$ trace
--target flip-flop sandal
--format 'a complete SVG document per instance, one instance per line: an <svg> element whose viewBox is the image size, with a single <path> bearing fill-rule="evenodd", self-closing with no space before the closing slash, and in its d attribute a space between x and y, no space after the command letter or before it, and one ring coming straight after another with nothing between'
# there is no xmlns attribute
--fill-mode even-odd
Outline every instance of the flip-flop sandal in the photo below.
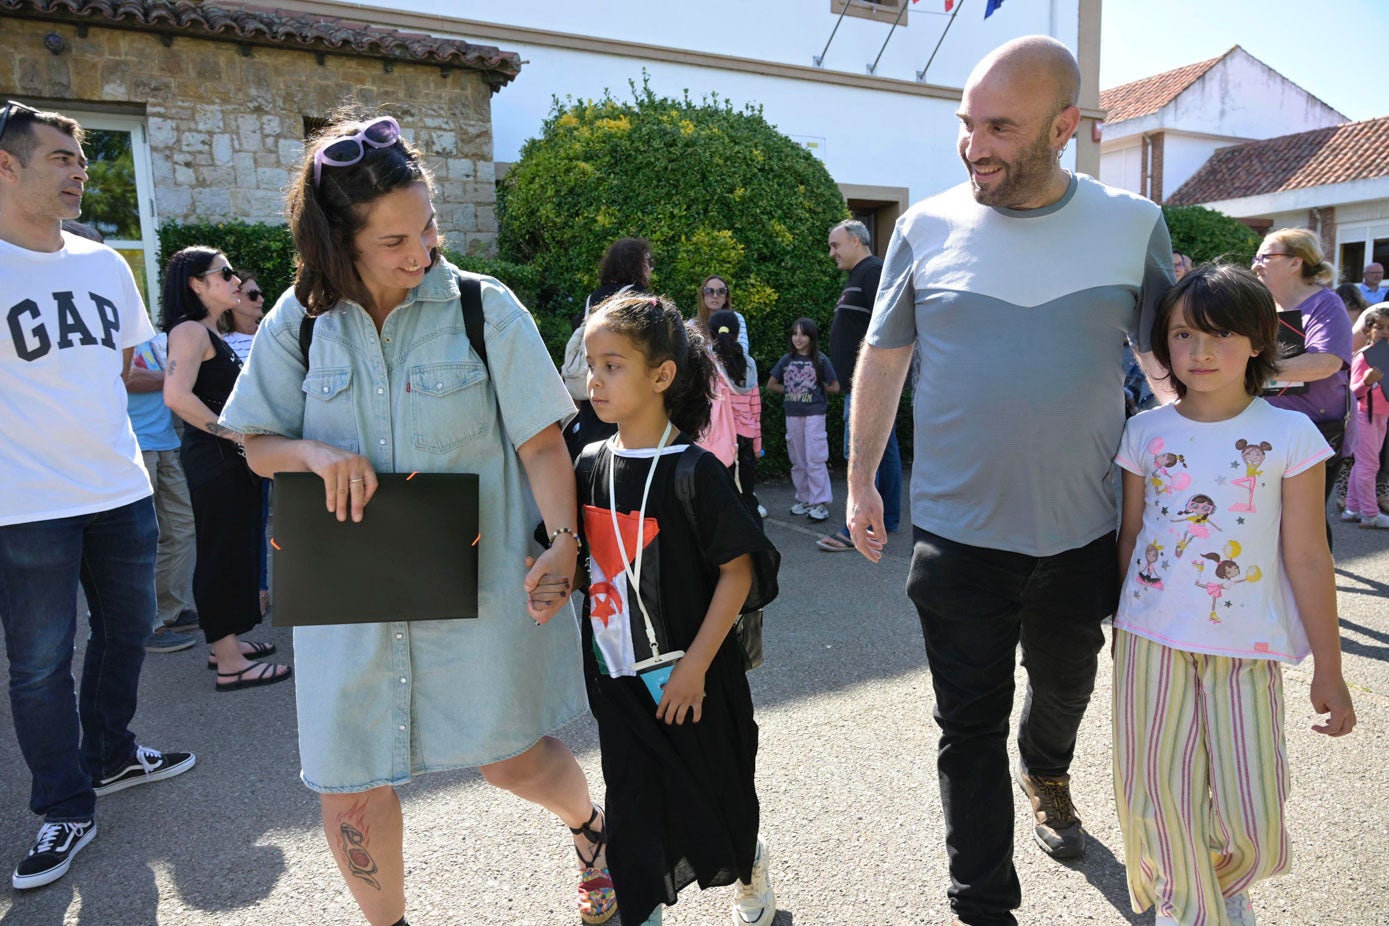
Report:
<svg viewBox="0 0 1389 926"><path fill-rule="evenodd" d="M233 678L237 681L227 684L215 683L216 690L220 692L232 691L274 684L289 679L292 674L292 667L284 666L285 671L281 674L276 671L281 666L258 662L252 662L246 669L232 673L217 673L218 679ZM270 671L250 678L244 677L250 672L259 667L264 667Z"/></svg>
<svg viewBox="0 0 1389 926"><path fill-rule="evenodd" d="M821 549L828 552L847 552L855 550L855 548L850 540L839 533L835 533L821 538L816 541L816 545Z"/></svg>
<svg viewBox="0 0 1389 926"><path fill-rule="evenodd" d="M276 652L275 644L266 642L238 641L250 648L250 652L245 652L241 655L253 660L271 655ZM207 668L214 671L217 667L216 656L209 655Z"/></svg>

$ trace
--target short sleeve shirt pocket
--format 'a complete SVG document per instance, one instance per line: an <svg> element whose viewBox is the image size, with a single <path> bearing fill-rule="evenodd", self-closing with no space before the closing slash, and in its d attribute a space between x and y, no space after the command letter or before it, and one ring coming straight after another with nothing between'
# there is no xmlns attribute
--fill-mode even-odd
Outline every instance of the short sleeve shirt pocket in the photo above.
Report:
<svg viewBox="0 0 1389 926"><path fill-rule="evenodd" d="M304 418L304 433L313 435L325 443L355 453L361 449L352 396L349 389L353 372L347 366L312 370L305 377L302 388L306 395Z"/></svg>
<svg viewBox="0 0 1389 926"><path fill-rule="evenodd" d="M480 362L456 361L417 365L409 368L408 420L415 448L429 452L444 453L452 451L491 432L496 422L496 411L486 369Z"/></svg>

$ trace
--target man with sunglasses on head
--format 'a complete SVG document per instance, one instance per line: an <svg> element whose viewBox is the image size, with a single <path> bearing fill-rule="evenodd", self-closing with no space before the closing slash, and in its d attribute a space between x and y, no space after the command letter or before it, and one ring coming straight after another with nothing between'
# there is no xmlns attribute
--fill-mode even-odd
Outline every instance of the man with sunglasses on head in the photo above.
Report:
<svg viewBox="0 0 1389 926"><path fill-rule="evenodd" d="M155 610L154 569L158 532L150 482L129 420L125 387L133 348L155 334L131 272L119 254L102 245L62 231L61 222L78 217L87 176L81 126L64 116L9 101L0 112L0 309L6 320L0 331L0 475L7 491L0 512L0 621L4 625L11 705L19 747L31 774L30 810L44 818L36 839L11 876L15 889L36 888L64 876L74 856L96 835L95 797L179 774L194 766L192 753L164 753L139 745L127 727L135 712L139 676ZM90 613L79 701L70 673L77 620L74 604L78 581L86 592Z"/></svg>

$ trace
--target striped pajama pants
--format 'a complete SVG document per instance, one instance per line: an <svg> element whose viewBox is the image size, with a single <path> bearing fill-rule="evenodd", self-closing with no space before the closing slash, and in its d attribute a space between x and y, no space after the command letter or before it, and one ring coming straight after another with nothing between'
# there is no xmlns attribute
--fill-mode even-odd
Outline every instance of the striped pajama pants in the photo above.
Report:
<svg viewBox="0 0 1389 926"><path fill-rule="evenodd" d="M1131 904L1136 913L1154 906L1184 926L1225 926L1223 898L1246 891L1254 882L1286 872L1292 860L1283 815L1289 784L1283 725L1282 673L1278 661L1232 658L1176 650L1122 630L1115 630L1114 705L1114 780Z"/></svg>

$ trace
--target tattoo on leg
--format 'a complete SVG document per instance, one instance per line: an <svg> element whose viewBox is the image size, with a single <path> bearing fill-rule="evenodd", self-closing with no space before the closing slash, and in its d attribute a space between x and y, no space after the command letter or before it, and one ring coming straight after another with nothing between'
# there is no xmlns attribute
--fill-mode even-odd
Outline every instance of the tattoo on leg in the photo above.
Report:
<svg viewBox="0 0 1389 926"><path fill-rule="evenodd" d="M353 876L359 878L378 891L382 890L379 883L373 876L379 870L375 862L363 846L365 835L348 823L341 823L340 830L343 854Z"/></svg>
<svg viewBox="0 0 1389 926"><path fill-rule="evenodd" d="M381 891L380 883L374 876L379 870L377 864L365 847L367 835L365 831L365 801L358 801L344 814L340 817L340 828L341 849L348 867L353 877L359 878L376 890Z"/></svg>

